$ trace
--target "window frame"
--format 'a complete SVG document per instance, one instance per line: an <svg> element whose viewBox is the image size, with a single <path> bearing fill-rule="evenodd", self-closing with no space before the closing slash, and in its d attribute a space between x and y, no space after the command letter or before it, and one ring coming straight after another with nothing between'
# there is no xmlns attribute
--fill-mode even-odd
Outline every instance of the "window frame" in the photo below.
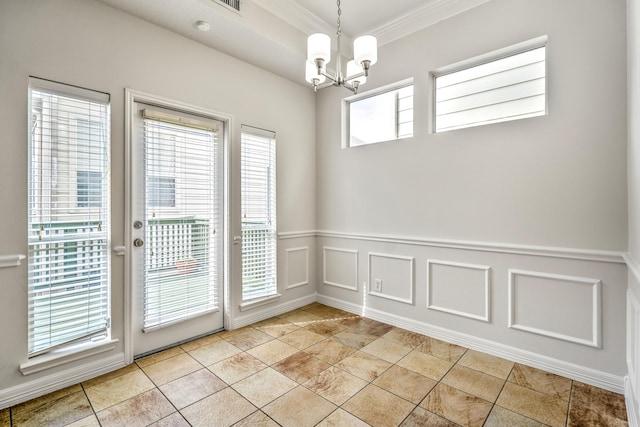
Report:
<svg viewBox="0 0 640 427"><path fill-rule="evenodd" d="M437 131L436 122L436 108L437 98L436 79L443 76L486 64L506 58L524 53L542 47L548 48L548 36L544 35L499 49L467 59L434 70L429 73L429 104L431 111L428 117L428 128L430 134L439 134L462 129L481 127L485 125L501 123L528 118L545 116L549 114L549 94L548 90L549 84L548 61L548 50L545 54L545 108L544 113L535 116L529 117L506 118L502 120L493 120L489 122L451 128Z"/></svg>
<svg viewBox="0 0 640 427"><path fill-rule="evenodd" d="M415 86L413 78L410 78L399 81L348 97L342 100L342 109L341 128L342 132L341 139L341 145L343 149L348 148L354 148L374 145L394 141L407 140L415 137ZM351 113L350 108L351 104L365 99L372 98L405 88L411 86L413 91L412 98L412 117L411 124L412 130L411 135L398 137L398 128L396 120L396 138L355 145L351 145L350 141L351 139L350 131L351 125ZM398 109L396 104L396 117L398 114Z"/></svg>
<svg viewBox="0 0 640 427"><path fill-rule="evenodd" d="M61 292L63 286L73 290L84 289L93 292L97 289L104 293L99 311L104 313L104 327L88 327L86 332L76 334L66 339L55 339L55 335L49 334L49 346L36 346L35 341L40 335L30 331L27 338L29 344L27 356L30 360L19 367L25 376L54 366L67 357L83 357L78 354L88 355L110 350L115 342L111 338L111 300L110 243L111 239L110 172L110 94L29 76L28 100L30 130L28 134L28 193L28 242L29 250L28 269L29 275L28 292L38 298L37 287L48 286L50 292ZM103 127L103 154L96 161L105 163L97 166L93 163L88 171L102 174L103 178L97 195L88 194L92 187L89 182L85 194L87 206L78 206L77 174L87 170L78 168L77 158L80 138L77 132L78 117L82 114L89 114L89 123L96 114L101 120L98 124ZM62 104L78 102L98 105L105 110L98 113L93 110L93 106L83 109L72 108L68 105L55 120L64 117L68 125L55 130L61 134L48 142L42 140L42 133L34 134L36 122L42 126L54 121L32 114L36 105L33 100L38 96L60 97ZM43 251L54 251L45 247L56 244L58 236L50 233L61 232L77 233L80 228L89 229L64 243L64 259L72 248L76 248L76 264L67 268L66 261L51 261L45 266L38 266L34 260ZM47 204L57 196L52 193L51 182L44 186L45 178L34 178L47 173L66 174L65 186L76 191L61 201L62 211L53 211ZM46 144L50 145L49 150L64 148L76 151L75 156L69 155L58 160L66 168L45 170L34 167L53 154L43 151ZM65 262L65 274L78 278L69 282L65 279L56 285L51 285L51 280L37 279L35 274L42 274L54 268L51 263ZM94 280L86 282L91 275L86 271L88 263L99 272L99 288L94 287ZM29 310L28 319L29 325L35 318L35 300L28 296ZM91 317L86 318L87 324L99 323L90 320L95 314L96 309L91 308ZM80 255L80 249L91 251L91 256ZM95 261L96 252L100 254L101 260ZM79 215L89 218L72 219ZM99 221L96 227L87 225ZM37 224L40 231L36 235L35 228ZM93 248L97 245L103 246L100 250ZM97 233L89 239L89 233ZM96 302L87 302L93 307ZM88 278L80 281L80 276Z"/></svg>

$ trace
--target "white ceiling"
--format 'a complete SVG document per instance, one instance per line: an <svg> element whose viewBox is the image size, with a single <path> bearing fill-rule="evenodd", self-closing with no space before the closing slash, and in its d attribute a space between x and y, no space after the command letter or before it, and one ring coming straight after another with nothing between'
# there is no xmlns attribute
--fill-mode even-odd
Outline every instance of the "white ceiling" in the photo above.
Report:
<svg viewBox="0 0 640 427"><path fill-rule="evenodd" d="M322 32L335 36L336 29L337 5L334 0L241 0L241 13L233 10L215 0L98 0L103 3L154 24L296 82L304 84L304 61L306 57L306 37L313 32ZM351 41L354 37L365 34L375 35L378 39L379 46L390 42L490 0L341 0L342 52L346 57L351 55ZM195 21L207 21L212 29L207 32L197 31Z"/></svg>

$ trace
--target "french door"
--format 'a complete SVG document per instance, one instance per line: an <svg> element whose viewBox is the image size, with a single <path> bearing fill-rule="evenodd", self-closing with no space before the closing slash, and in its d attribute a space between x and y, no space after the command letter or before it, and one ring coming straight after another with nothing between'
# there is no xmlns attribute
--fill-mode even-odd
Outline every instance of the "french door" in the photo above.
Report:
<svg viewBox="0 0 640 427"><path fill-rule="evenodd" d="M134 355L140 355L223 328L224 233L224 158L223 153L224 123L197 113L135 102L132 113L130 178L131 236L132 337Z"/></svg>

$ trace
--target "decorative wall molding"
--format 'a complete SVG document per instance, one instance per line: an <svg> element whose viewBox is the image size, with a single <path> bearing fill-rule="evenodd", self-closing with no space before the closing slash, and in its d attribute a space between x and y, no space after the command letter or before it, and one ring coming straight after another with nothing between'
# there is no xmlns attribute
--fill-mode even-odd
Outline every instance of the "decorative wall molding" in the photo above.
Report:
<svg viewBox="0 0 640 427"><path fill-rule="evenodd" d="M287 274L286 279L286 289L290 289L309 284L309 246L293 248L286 249L286 263L287 265L286 270ZM304 252L304 266L305 276L302 280L292 283L290 282L291 276L291 269L292 265L298 265L291 262L291 254L295 252Z"/></svg>
<svg viewBox="0 0 640 427"><path fill-rule="evenodd" d="M317 301L326 305L402 328L438 339L509 360L589 384L598 387L618 393L624 393L624 378L622 377L553 358L499 343L425 323L404 317L391 314L378 310L347 302L323 295L318 295Z"/></svg>
<svg viewBox="0 0 640 427"><path fill-rule="evenodd" d="M491 267L487 266L436 260L429 259L427 262L427 308L438 311L482 321L486 322L490 322L490 303L491 299L490 290L490 273ZM434 304L433 299L433 288L437 285L433 280L433 275L432 266L439 265L456 268L465 269L478 270L483 272L483 295L484 299L483 304L483 314L479 315ZM450 288L453 284L447 282L446 286Z"/></svg>
<svg viewBox="0 0 640 427"><path fill-rule="evenodd" d="M623 256L629 270L634 276L636 281L640 284L640 264L633 256L630 252L626 252Z"/></svg>
<svg viewBox="0 0 640 427"><path fill-rule="evenodd" d="M368 252L368 272L369 294L379 297L404 303L409 304L414 304L415 272L415 259L414 257L372 252ZM393 282L396 284L395 288L405 285L408 289L409 298L402 298L391 294L385 291L386 288L383 281L381 291L375 291L374 284L375 277L372 276L373 259L375 257L401 261L408 264L408 282L404 284L403 283Z"/></svg>
<svg viewBox="0 0 640 427"><path fill-rule="evenodd" d="M633 427L639 427L638 420L639 408L636 400L634 394L629 377L628 376L624 378L625 382L625 388L624 392L627 411L628 426Z"/></svg>
<svg viewBox="0 0 640 427"><path fill-rule="evenodd" d="M123 367L127 365L124 358L124 354L118 354L80 365L52 374L42 377L11 387L0 389L0 408L6 408L72 385L76 384Z"/></svg>
<svg viewBox="0 0 640 427"><path fill-rule="evenodd" d="M388 235L348 233L319 230L315 234L320 237L389 243L468 250L547 257L554 258L593 261L621 264L625 264L625 253L614 251L590 250L529 245L507 244L503 243L427 238Z"/></svg>
<svg viewBox="0 0 640 427"><path fill-rule="evenodd" d="M324 284L346 289L353 291L358 291L358 251L356 250L347 249L331 247L323 247L323 282ZM342 283L336 280L329 280L327 272L327 254L330 252L343 253L350 254L353 258L353 271L354 283Z"/></svg>
<svg viewBox="0 0 640 427"><path fill-rule="evenodd" d="M278 240L293 239L301 238L316 237L317 235L317 231L315 230L301 230L303 231L298 231L286 232L278 233Z"/></svg>
<svg viewBox="0 0 640 427"><path fill-rule="evenodd" d="M22 264L22 260L26 259L26 256L22 254L12 254L10 255L6 255L0 256L0 268L6 268L19 266Z"/></svg>
<svg viewBox="0 0 640 427"><path fill-rule="evenodd" d="M508 302L508 327L514 329L525 331L570 342L597 348L601 348L601 310L602 304L601 300L602 290L601 292L602 283L599 279L595 279L538 272L513 269L509 269ZM525 277L531 277L541 279L549 279L564 282L585 285L591 287L591 304L590 311L592 319L591 328L591 338L587 339L537 327L519 323L516 319L518 315L516 308L517 293L515 288L516 286L516 280L518 276Z"/></svg>
<svg viewBox="0 0 640 427"><path fill-rule="evenodd" d="M640 303L631 288L627 288L627 322L626 341L627 345L626 352L626 358L628 374L627 378L632 396L635 401L640 383L640 343L638 337L640 330Z"/></svg>

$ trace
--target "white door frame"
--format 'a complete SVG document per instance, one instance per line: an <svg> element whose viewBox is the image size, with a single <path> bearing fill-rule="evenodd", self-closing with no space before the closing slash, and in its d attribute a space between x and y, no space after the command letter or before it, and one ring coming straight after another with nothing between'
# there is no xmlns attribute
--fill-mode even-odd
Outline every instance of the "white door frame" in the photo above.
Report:
<svg viewBox="0 0 640 427"><path fill-rule="evenodd" d="M224 123L225 127L222 137L224 206L223 205L224 251L221 310L223 310L223 325L226 329L229 325L229 306L230 258L232 251L230 235L230 205L229 201L230 183L230 174L229 155L233 129L233 116L226 114L177 101L125 88L125 157L124 161L125 181L125 193L124 244L125 249L124 258L124 304L123 308L124 334L124 348L125 364L130 364L134 361L133 340L133 328L135 323L132 318L133 296L133 287L131 282L133 237L131 232L132 216L132 175L133 123L134 106L137 102L180 109L212 117Z"/></svg>

